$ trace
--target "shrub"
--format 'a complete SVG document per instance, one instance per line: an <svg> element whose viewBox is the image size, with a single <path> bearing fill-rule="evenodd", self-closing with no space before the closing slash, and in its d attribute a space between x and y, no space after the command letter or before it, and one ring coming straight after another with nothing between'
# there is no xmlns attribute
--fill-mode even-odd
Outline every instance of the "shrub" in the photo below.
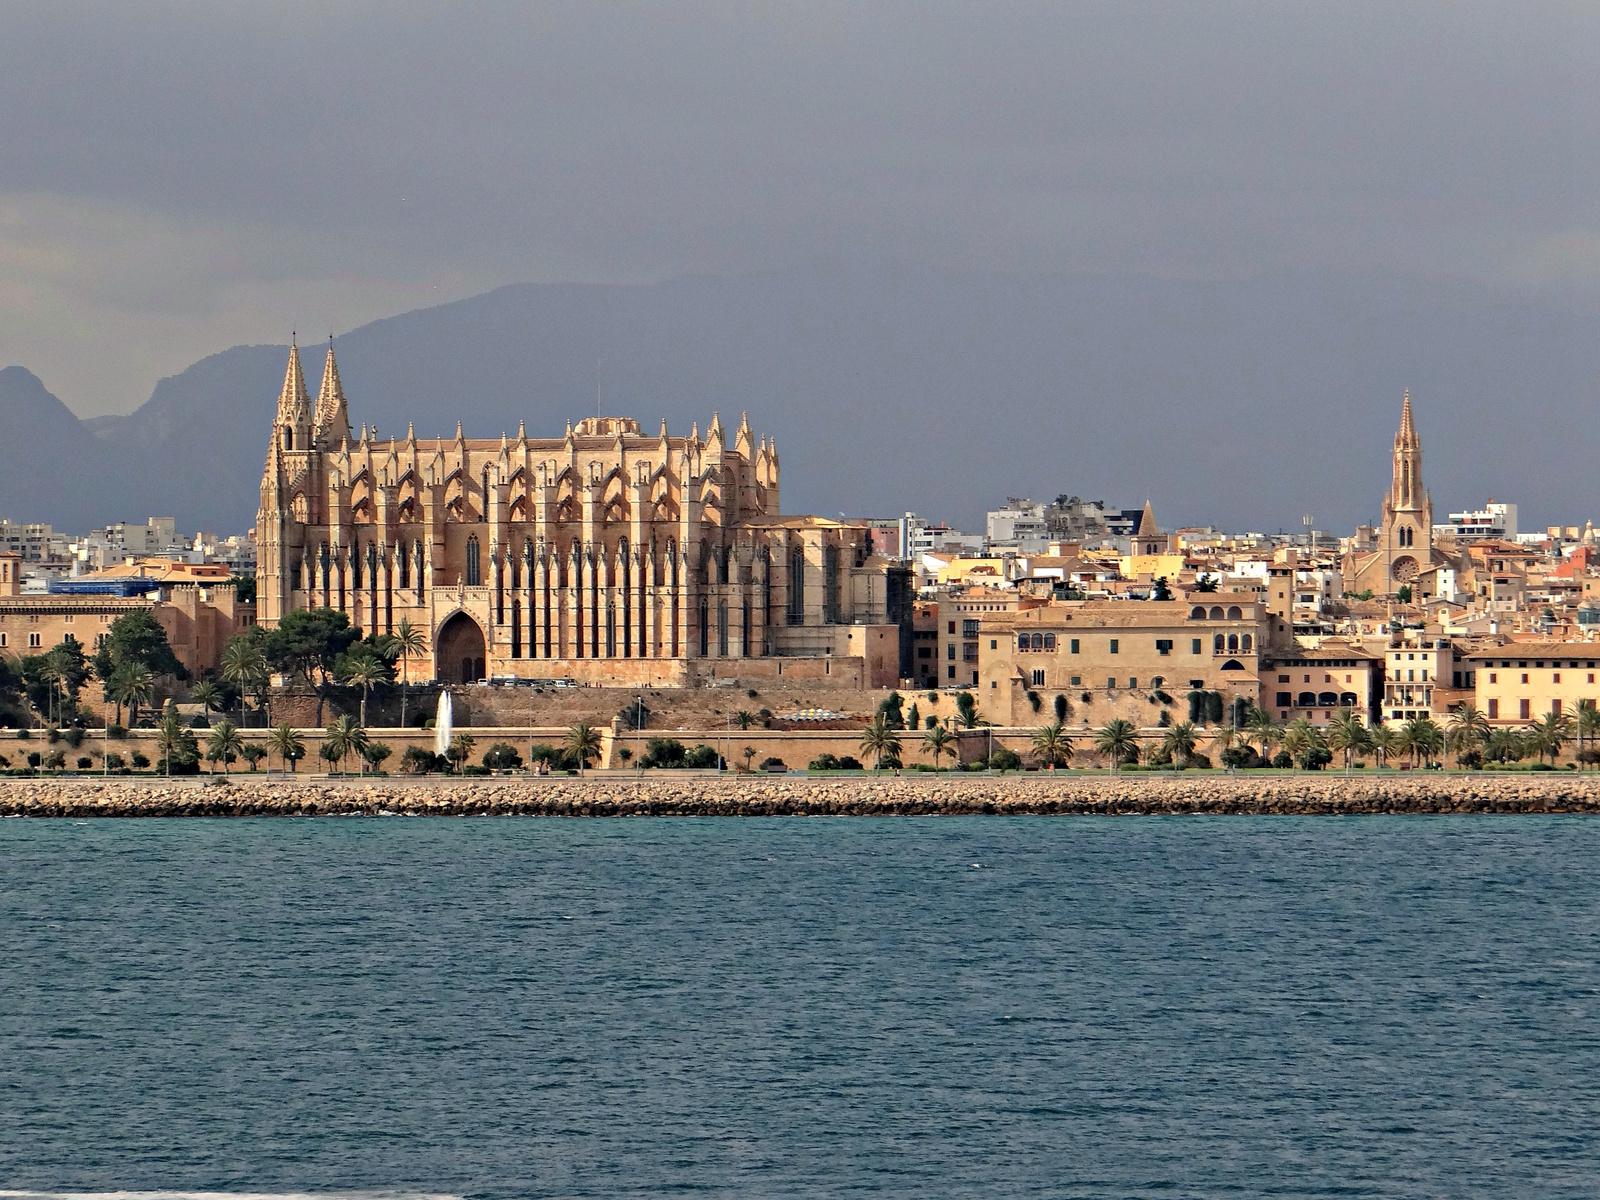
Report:
<svg viewBox="0 0 1600 1200"><path fill-rule="evenodd" d="M1173 698L1167 691L1158 689L1154 694L1157 700L1163 705L1169 706L1174 703Z"/></svg>
<svg viewBox="0 0 1600 1200"><path fill-rule="evenodd" d="M625 729L643 729L648 722L650 711L641 698L636 698L617 712L617 716Z"/></svg>
<svg viewBox="0 0 1600 1200"><path fill-rule="evenodd" d="M1157 721L1158 727L1163 728L1171 727L1171 714L1170 710L1164 708L1159 712Z"/></svg>
<svg viewBox="0 0 1600 1200"><path fill-rule="evenodd" d="M1038 713L1042 707L1042 699L1036 690L1030 689L1026 692L1026 697L1030 705L1033 712Z"/></svg>
<svg viewBox="0 0 1600 1200"><path fill-rule="evenodd" d="M490 773L488 768L482 766L470 765L464 765L461 770L462 776L475 777L479 777L486 776Z"/></svg>
<svg viewBox="0 0 1600 1200"><path fill-rule="evenodd" d="M841 756L838 760L838 769L843 770L863 770L863 764L853 756Z"/></svg>
<svg viewBox="0 0 1600 1200"><path fill-rule="evenodd" d="M26 727L22 727L17 730L17 738L20 740L25 740L30 739L32 735L30 730Z"/></svg>
<svg viewBox="0 0 1600 1200"><path fill-rule="evenodd" d="M680 768L686 765L686 750L682 743L676 739L666 738L650 738L646 744L646 752L640 763L643 768Z"/></svg>
<svg viewBox="0 0 1600 1200"><path fill-rule="evenodd" d="M684 765L692 769L710 769L715 768L719 765L720 757L717 751L710 746L702 744L687 753Z"/></svg>
<svg viewBox="0 0 1600 1200"><path fill-rule="evenodd" d="M485 768L492 770L507 770L521 768L522 758L515 748L507 743L501 742L493 744L483 756L482 763Z"/></svg>
<svg viewBox="0 0 1600 1200"><path fill-rule="evenodd" d="M46 731L46 739L47 743L53 745L59 741L61 737L61 732L56 726L50 726Z"/></svg>
<svg viewBox="0 0 1600 1200"><path fill-rule="evenodd" d="M33 768L37 768L41 765L42 757L38 751L32 751L26 756L26 760L29 767Z"/></svg>
<svg viewBox="0 0 1600 1200"><path fill-rule="evenodd" d="M1020 769L1022 765L1022 760L1016 752L1004 747L996 748L990 759L990 765L993 769L1003 771Z"/></svg>
<svg viewBox="0 0 1600 1200"><path fill-rule="evenodd" d="M49 754L44 760L43 765L45 769L54 770L59 770L64 768L66 763L65 752L59 750Z"/></svg>
<svg viewBox="0 0 1600 1200"><path fill-rule="evenodd" d="M85 736L85 732L81 727L73 726L66 731L64 735L64 739L71 748L76 749L82 745Z"/></svg>
<svg viewBox="0 0 1600 1200"><path fill-rule="evenodd" d="M1291 755L1285 750L1280 749L1274 756L1271 764L1274 768L1281 769L1287 769L1293 767L1293 761Z"/></svg>
<svg viewBox="0 0 1600 1200"><path fill-rule="evenodd" d="M196 714L190 721L189 728L194 729L210 729L210 724L209 719L203 714Z"/></svg>
<svg viewBox="0 0 1600 1200"><path fill-rule="evenodd" d="M1092 703L1093 698L1090 692L1085 691L1080 694L1080 701L1085 704Z"/></svg>
<svg viewBox="0 0 1600 1200"><path fill-rule="evenodd" d="M554 763L560 760L560 753L548 744L538 744L530 747L530 765L536 763Z"/></svg>
<svg viewBox="0 0 1600 1200"><path fill-rule="evenodd" d="M76 759L76 766L78 770L90 770L93 766L93 759L88 756L81 756Z"/></svg>
<svg viewBox="0 0 1600 1200"><path fill-rule="evenodd" d="M808 762L808 770L817 771L835 770L839 769L839 761L833 754L825 753Z"/></svg>
<svg viewBox="0 0 1600 1200"><path fill-rule="evenodd" d="M757 690L753 688L747 689L747 698L753 699L757 698L759 694Z"/></svg>
<svg viewBox="0 0 1600 1200"><path fill-rule="evenodd" d="M786 765L782 759L774 757L769 757L760 762L760 769L764 771L773 772L783 772L787 770Z"/></svg>
<svg viewBox="0 0 1600 1200"><path fill-rule="evenodd" d="M131 762L133 767L140 770L147 769L150 765L150 761L148 757L139 751L134 751L131 756Z"/></svg>
<svg viewBox="0 0 1600 1200"><path fill-rule="evenodd" d="M1192 768L1205 769L1210 769L1214 766L1209 756L1201 754L1197 754L1190 757L1187 765Z"/></svg>
<svg viewBox="0 0 1600 1200"><path fill-rule="evenodd" d="M107 770L114 771L122 770L125 766L125 762L123 758L120 754L112 752L105 755L105 766Z"/></svg>
<svg viewBox="0 0 1600 1200"><path fill-rule="evenodd" d="M407 747L401 758L402 769L411 774L427 774L435 771L447 769L448 763L442 757L427 749L415 745Z"/></svg>
<svg viewBox="0 0 1600 1200"><path fill-rule="evenodd" d="M111 723L106 730L107 735L110 739L117 740L124 740L127 735L127 730L123 725L116 723Z"/></svg>

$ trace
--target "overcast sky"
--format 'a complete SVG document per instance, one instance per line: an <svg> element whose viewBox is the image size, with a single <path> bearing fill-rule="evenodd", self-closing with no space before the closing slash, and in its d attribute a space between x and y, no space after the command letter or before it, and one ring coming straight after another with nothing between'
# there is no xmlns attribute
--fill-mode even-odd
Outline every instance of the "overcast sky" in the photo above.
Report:
<svg viewBox="0 0 1600 1200"><path fill-rule="evenodd" d="M379 316L518 280L654 281L685 272L742 273L816 258L867 254L963 267L1235 277L1288 266L1493 281L1587 307L1599 293L1600 6L1491 3L1137 4L894 3L523 5L68 3L0 4L0 362L26 365L81 415L132 409L159 378L228 345L342 331Z"/></svg>

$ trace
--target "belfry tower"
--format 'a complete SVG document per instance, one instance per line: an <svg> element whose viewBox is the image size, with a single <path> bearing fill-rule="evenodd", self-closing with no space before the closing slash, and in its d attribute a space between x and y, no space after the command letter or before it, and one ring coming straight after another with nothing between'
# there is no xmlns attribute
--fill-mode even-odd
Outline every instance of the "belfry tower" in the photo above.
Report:
<svg viewBox="0 0 1600 1200"><path fill-rule="evenodd" d="M1400 427L1394 441L1392 482L1385 497L1378 548L1385 561L1385 591L1391 593L1413 582L1432 559L1432 503L1422 483L1422 450L1415 428L1408 388L1403 399Z"/></svg>

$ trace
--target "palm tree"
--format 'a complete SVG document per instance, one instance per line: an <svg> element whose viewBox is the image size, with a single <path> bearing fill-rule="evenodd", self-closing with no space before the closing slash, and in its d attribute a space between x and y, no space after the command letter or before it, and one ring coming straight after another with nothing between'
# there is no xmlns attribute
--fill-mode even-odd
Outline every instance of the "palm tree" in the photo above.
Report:
<svg viewBox="0 0 1600 1200"><path fill-rule="evenodd" d="M60 705L58 697L58 691L67 678L71 664L66 652L59 645L43 655L38 675L49 684L46 720L55 724L59 724Z"/></svg>
<svg viewBox="0 0 1600 1200"><path fill-rule="evenodd" d="M343 675L343 682L362 688L362 697L360 707L360 726L366 727L367 702L372 686L387 681L388 675L387 669L375 654L360 654L352 656L347 662Z"/></svg>
<svg viewBox="0 0 1600 1200"><path fill-rule="evenodd" d="M1057 722L1045 726L1036 732L1033 739L1033 750L1040 760L1045 763L1052 773L1057 765L1069 765L1074 752L1070 736L1064 733L1061 722Z"/></svg>
<svg viewBox="0 0 1600 1200"><path fill-rule="evenodd" d="M922 737L924 748L933 755L935 769L938 769L939 760L943 753L951 749L952 735L940 725L925 731Z"/></svg>
<svg viewBox="0 0 1600 1200"><path fill-rule="evenodd" d="M256 743L245 743L240 752L240 756L248 762L252 773L257 771L259 762L267 756L268 752L264 747Z"/></svg>
<svg viewBox="0 0 1600 1200"><path fill-rule="evenodd" d="M1253 708L1244 724L1246 740L1259 746L1262 760L1270 760L1272 747L1281 741L1282 732L1269 713L1262 708Z"/></svg>
<svg viewBox="0 0 1600 1200"><path fill-rule="evenodd" d="M247 638L241 636L231 639L224 648L220 666L220 673L223 679L239 690L241 721L244 717L244 696L252 693L263 694L269 673L264 652Z"/></svg>
<svg viewBox="0 0 1600 1200"><path fill-rule="evenodd" d="M1585 745L1600 735L1600 709L1588 702L1580 702L1576 723L1578 739L1580 744L1580 754Z"/></svg>
<svg viewBox="0 0 1600 1200"><path fill-rule="evenodd" d="M222 694L219 688L213 683L209 681L202 681L190 690L190 703L202 703L203 713L208 724L211 709L218 706Z"/></svg>
<svg viewBox="0 0 1600 1200"><path fill-rule="evenodd" d="M325 744L336 753L342 772L347 755L354 754L359 756L369 743L368 736L364 727L353 718L347 715L341 715L325 732Z"/></svg>
<svg viewBox="0 0 1600 1200"><path fill-rule="evenodd" d="M1502 728L1493 731L1487 741L1485 748L1485 758L1503 764L1519 760L1525 756L1527 746L1524 738L1517 730Z"/></svg>
<svg viewBox="0 0 1600 1200"><path fill-rule="evenodd" d="M426 648L426 641L422 630L410 623L408 619L402 618L397 625L391 643L400 658L402 665L402 727L406 722L406 693L408 686L408 665L409 657L422 655Z"/></svg>
<svg viewBox="0 0 1600 1200"><path fill-rule="evenodd" d="M1303 769L1309 766L1311 752L1317 749L1321 736L1309 718L1301 717L1290 723L1283 731L1282 744L1292 758L1301 760L1300 764Z"/></svg>
<svg viewBox="0 0 1600 1200"><path fill-rule="evenodd" d="M1121 763L1138 752L1140 743L1133 724L1126 719L1119 718L1111 720L1097 731L1094 744L1095 752L1108 759L1111 770L1115 775Z"/></svg>
<svg viewBox="0 0 1600 1200"><path fill-rule="evenodd" d="M1368 731L1369 744L1379 765L1386 765L1390 755L1400 749L1398 736L1395 730L1385 725L1379 724Z"/></svg>
<svg viewBox="0 0 1600 1200"><path fill-rule="evenodd" d="M169 705L163 716L162 723L157 732L157 745L163 757L166 775L170 778L172 758L177 749L183 745L183 732L177 708Z"/></svg>
<svg viewBox="0 0 1600 1200"><path fill-rule="evenodd" d="M238 729L230 722L222 719L209 732L207 757L214 763L220 760L223 764L225 777L228 773L227 765L230 760L238 757L244 748L243 741Z"/></svg>
<svg viewBox="0 0 1600 1200"><path fill-rule="evenodd" d="M114 672L112 682L113 697L120 704L127 704L129 711L129 725L136 725L139 706L150 704L155 695L155 681L152 672L144 664L124 664Z"/></svg>
<svg viewBox="0 0 1600 1200"><path fill-rule="evenodd" d="M279 755L281 764L292 771L297 771L297 762L305 753L305 746L288 723L283 722L273 728L267 739L267 744L270 751Z"/></svg>
<svg viewBox="0 0 1600 1200"><path fill-rule="evenodd" d="M599 755L602 743L601 731L585 722L581 722L569 728L564 745L568 756L579 763L580 771L587 770L590 760Z"/></svg>
<svg viewBox="0 0 1600 1200"><path fill-rule="evenodd" d="M1330 749L1343 754L1346 773L1350 770L1353 755L1369 745L1369 732L1362 722L1358 713L1352 708L1346 708L1336 714L1329 723L1327 741Z"/></svg>
<svg viewBox="0 0 1600 1200"><path fill-rule="evenodd" d="M1572 738L1573 720L1569 714L1552 711L1543 718L1533 723L1529 731L1529 739L1539 754L1541 762L1547 752L1553 766L1563 745Z"/></svg>
<svg viewBox="0 0 1600 1200"><path fill-rule="evenodd" d="M1419 716L1404 723L1399 731L1398 746L1411 754L1414 766L1425 765L1438 753L1443 750L1445 743L1444 731L1427 716Z"/></svg>
<svg viewBox="0 0 1600 1200"><path fill-rule="evenodd" d="M754 724L756 719L754 715L746 710L740 710L733 716L733 722L738 725L741 730L747 730Z"/></svg>
<svg viewBox="0 0 1600 1200"><path fill-rule="evenodd" d="M1491 731L1487 717L1470 703L1463 702L1452 711L1447 726L1447 745L1456 757L1458 768L1465 756L1475 751L1488 740Z"/></svg>
<svg viewBox="0 0 1600 1200"><path fill-rule="evenodd" d="M883 713L880 713L864 728L860 744L863 751L874 754L875 769L882 769L883 758L887 755L897 759L900 746L898 733L888 725Z"/></svg>
<svg viewBox="0 0 1600 1200"><path fill-rule="evenodd" d="M1175 764L1187 766L1193 756L1198 737L1195 724L1185 721L1168 728L1162 743L1163 752L1170 754Z"/></svg>

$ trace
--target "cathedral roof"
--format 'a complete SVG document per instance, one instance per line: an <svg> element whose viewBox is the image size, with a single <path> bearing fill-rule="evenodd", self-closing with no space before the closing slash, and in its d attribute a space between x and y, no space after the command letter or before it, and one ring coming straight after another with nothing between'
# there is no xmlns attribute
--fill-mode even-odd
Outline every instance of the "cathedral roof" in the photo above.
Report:
<svg viewBox="0 0 1600 1200"><path fill-rule="evenodd" d="M1141 537L1154 537L1159 535L1159 530L1155 519L1151 502L1147 500L1141 518L1137 533Z"/></svg>

